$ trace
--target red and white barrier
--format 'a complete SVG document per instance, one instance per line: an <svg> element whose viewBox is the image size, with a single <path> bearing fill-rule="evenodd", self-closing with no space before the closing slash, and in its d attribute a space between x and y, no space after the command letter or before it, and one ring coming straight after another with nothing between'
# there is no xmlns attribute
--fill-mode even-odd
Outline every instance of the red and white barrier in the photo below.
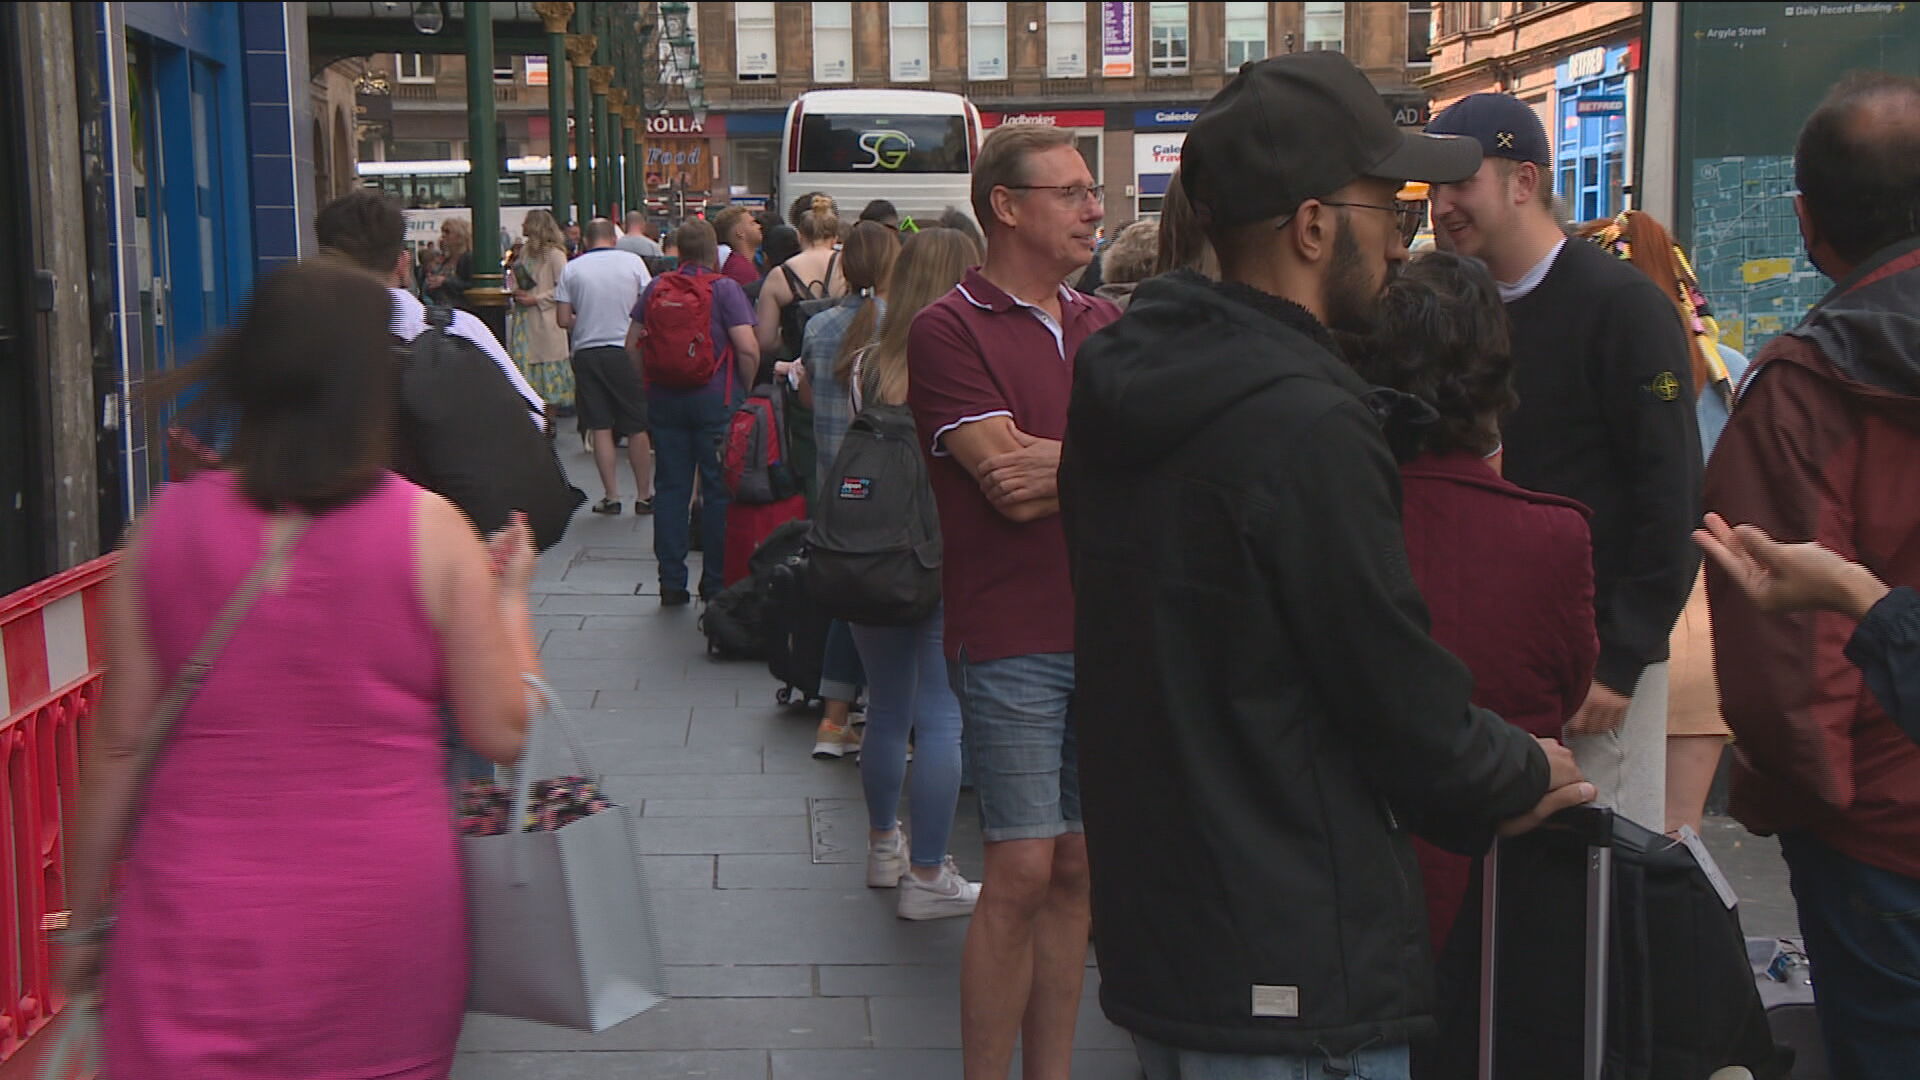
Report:
<svg viewBox="0 0 1920 1080"><path fill-rule="evenodd" d="M4 683L0 685L0 849L0 1060L7 1059L56 1013L60 1003L53 986L53 962L44 926L48 916L66 911L65 823L70 819L77 789L79 741L99 700L106 667L105 585L111 580L117 556L109 555L0 598L0 646L4 647Z"/></svg>

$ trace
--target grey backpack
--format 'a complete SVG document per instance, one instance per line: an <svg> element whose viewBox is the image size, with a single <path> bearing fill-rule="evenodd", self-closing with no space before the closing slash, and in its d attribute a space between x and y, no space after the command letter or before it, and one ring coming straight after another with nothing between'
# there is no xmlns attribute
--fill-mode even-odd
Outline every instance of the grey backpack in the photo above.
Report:
<svg viewBox="0 0 1920 1080"><path fill-rule="evenodd" d="M808 542L806 584L816 606L834 618L862 625L915 625L930 616L940 602L943 549L937 513L913 417L905 406L877 404L866 407L852 422L816 502Z"/></svg>

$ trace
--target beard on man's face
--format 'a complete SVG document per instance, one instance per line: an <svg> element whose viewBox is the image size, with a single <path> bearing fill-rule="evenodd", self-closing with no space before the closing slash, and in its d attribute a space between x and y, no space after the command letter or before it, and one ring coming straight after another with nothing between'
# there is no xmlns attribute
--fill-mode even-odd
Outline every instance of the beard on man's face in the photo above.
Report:
<svg viewBox="0 0 1920 1080"><path fill-rule="evenodd" d="M1334 241L1332 257L1324 287L1328 329L1353 334L1367 334L1374 328L1378 317L1380 299L1397 270L1397 265L1388 262L1385 273L1377 283L1368 272L1365 261L1343 210L1340 229Z"/></svg>

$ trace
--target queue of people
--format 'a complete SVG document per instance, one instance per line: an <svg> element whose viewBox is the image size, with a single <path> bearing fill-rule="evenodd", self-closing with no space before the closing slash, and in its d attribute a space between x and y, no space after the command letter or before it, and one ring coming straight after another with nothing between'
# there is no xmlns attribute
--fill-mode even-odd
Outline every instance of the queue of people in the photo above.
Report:
<svg viewBox="0 0 1920 1080"><path fill-rule="evenodd" d="M1920 128L1920 79L1860 74L1840 84L1800 133L1796 206L1809 257L1836 288L1751 362L1723 346L1684 251L1645 213L1564 228L1551 191L1552 146L1533 109L1507 94L1473 94L1414 134L1397 129L1366 77L1338 52L1305 52L1247 64L1192 124L1162 220L1129 226L1103 254L1097 291L1071 287L1097 253L1103 194L1068 133L1035 124L997 127L974 163L970 216L902 232L895 208L875 203L849 229L830 196L804 193L780 223L731 207L653 242L643 221L583 223L579 250L551 214L530 213L516 262L512 353L464 311L448 327L488 355L544 430L563 357L604 492L593 512L620 514L619 440L653 531L663 608L717 597L731 516L719 444L732 412L760 385L789 387L784 419L813 449L788 457L816 500L840 495L828 468L863 409L910 415L943 542L940 604L912 626L835 623L826 636L816 757L858 756L869 825L866 876L910 920L971 916L961 959L961 1041L968 1080L1067 1080L1093 926L1105 1015L1128 1032L1149 1080L1418 1075L1438 1011L1431 958L1455 928L1476 856L1565 809L1597 801L1658 832L1699 825L1712 771L1733 736L1733 815L1783 844L1836 1075L1904 1077L1920 1054L1920 557L1911 482L1920 447ZM368 190L332 202L315 224L331 260L269 274L238 327L162 394L202 383L240 418L226 466L169 488L134 533L109 611L113 669L74 844L68 986L108 979L113 1068L137 1076L445 1076L458 1032L465 956L443 783L445 716L469 750L501 764L519 758L528 716L519 676L538 670L526 601L534 555L524 522L482 538L449 503L391 472L391 342L426 330L395 200ZM264 587L240 586L255 625L171 733L154 727L164 687L265 552ZM983 881L966 881L948 850L964 775L976 791L985 847ZM427 291L442 303L469 272L460 222L448 222ZM1413 258L1408 181L1428 184L1439 251ZM344 620L362 630L319 646L304 628ZM407 981L367 976L399 951L412 958ZM108 881L125 855L108 964ZM164 736L171 750L142 786L146 746ZM225 782L242 763L274 796ZM287 950L319 929L332 949Z"/></svg>

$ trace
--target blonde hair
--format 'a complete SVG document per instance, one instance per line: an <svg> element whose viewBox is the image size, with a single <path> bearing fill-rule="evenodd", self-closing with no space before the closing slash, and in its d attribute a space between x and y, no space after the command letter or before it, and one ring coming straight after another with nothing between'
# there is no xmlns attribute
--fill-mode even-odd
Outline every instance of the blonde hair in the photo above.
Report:
<svg viewBox="0 0 1920 1080"><path fill-rule="evenodd" d="M731 204L721 210L711 218L711 223L719 240L732 246L733 242L732 234L742 221L751 215L749 209L739 204ZM750 257L751 252L741 252Z"/></svg>
<svg viewBox="0 0 1920 1080"><path fill-rule="evenodd" d="M1061 147L1073 147L1075 138L1069 130L1034 124L1009 124L995 128L984 142L973 169L970 196L975 218L983 229L989 233L1000 226L992 207L992 193L995 187L1015 187L1027 181L1027 163L1032 156Z"/></svg>
<svg viewBox="0 0 1920 1080"><path fill-rule="evenodd" d="M441 223L442 234L448 242L442 245L442 252L450 259L472 252L473 246L473 235L470 221L465 218L446 218Z"/></svg>
<svg viewBox="0 0 1920 1080"><path fill-rule="evenodd" d="M551 212L543 209L533 209L527 214L522 228L527 240L522 256L530 260L540 257L549 251L559 251L564 253L566 244L564 234Z"/></svg>
<svg viewBox="0 0 1920 1080"><path fill-rule="evenodd" d="M1153 275L1155 262L1158 254L1159 223L1151 219L1142 219L1131 223L1122 229L1106 252L1101 263L1103 283L1124 284L1137 282Z"/></svg>
<svg viewBox="0 0 1920 1080"><path fill-rule="evenodd" d="M955 287L970 268L980 264L982 252L972 238L957 230L936 227L908 236L894 265L887 309L878 336L863 360L863 400L894 403L905 400L909 374L908 340L912 321L923 310Z"/></svg>
<svg viewBox="0 0 1920 1080"><path fill-rule="evenodd" d="M808 209L798 217L794 224L802 240L809 245L816 245L837 239L841 232L841 223L836 206L832 198L824 194L816 194L811 197Z"/></svg>

